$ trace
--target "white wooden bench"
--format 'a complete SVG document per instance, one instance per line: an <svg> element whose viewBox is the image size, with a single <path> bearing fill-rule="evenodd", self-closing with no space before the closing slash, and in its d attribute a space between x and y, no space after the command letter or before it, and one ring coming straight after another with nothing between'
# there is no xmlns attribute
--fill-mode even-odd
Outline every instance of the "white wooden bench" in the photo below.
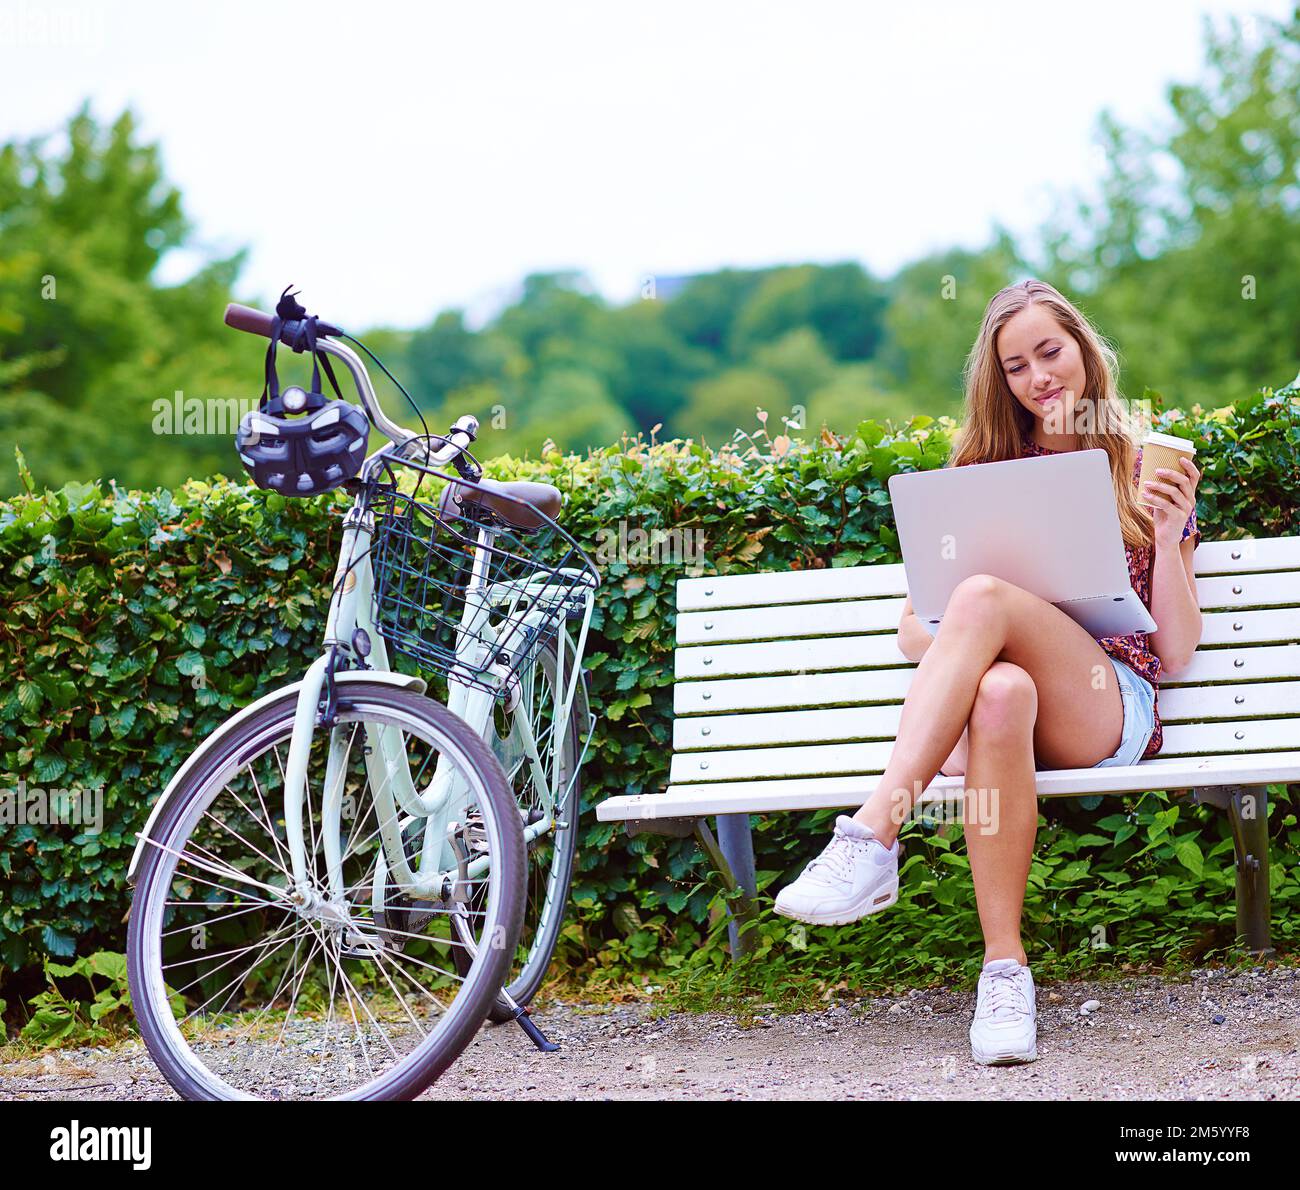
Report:
<svg viewBox="0 0 1300 1190"><path fill-rule="evenodd" d="M914 667L897 649L896 636L907 586L901 563L859 567L686 579L677 582L673 757L667 791L610 797L596 807L599 821L625 821L629 833L696 834L726 883L738 891L742 919L753 912L744 895L755 895L749 814L858 806L873 789L889 757ZM1159 689L1164 738L1161 754L1133 766L1041 771L1036 781L1040 797L1057 797L1189 789L1197 799L1229 810L1235 846L1238 936L1247 949L1270 951L1266 785L1300 781L1300 537L1202 542L1193 557L1204 633L1191 665ZM965 777L939 775L923 794L922 803L960 798ZM732 923L732 952L744 946ZM717 840L706 823L717 815Z"/></svg>

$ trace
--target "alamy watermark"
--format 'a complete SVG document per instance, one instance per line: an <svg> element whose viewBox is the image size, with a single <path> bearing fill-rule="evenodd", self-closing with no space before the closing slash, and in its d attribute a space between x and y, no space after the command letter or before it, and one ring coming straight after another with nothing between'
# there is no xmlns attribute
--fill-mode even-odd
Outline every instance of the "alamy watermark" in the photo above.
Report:
<svg viewBox="0 0 1300 1190"><path fill-rule="evenodd" d="M914 780L910 796L906 789L900 788L894 791L891 808L891 817L900 827L906 822L919 820L933 826L950 823L963 825L967 831L978 827L980 835L992 835L997 833L999 825L1000 788L996 787L964 787L959 790L946 791L940 796L923 799L924 789L919 780Z"/></svg>
<svg viewBox="0 0 1300 1190"><path fill-rule="evenodd" d="M234 436L244 415L259 408L259 398L209 398L185 397L183 390L176 390L171 398L159 398L152 402L153 419L151 425L153 433L163 436L180 435L211 435Z"/></svg>
<svg viewBox="0 0 1300 1190"><path fill-rule="evenodd" d="M86 834L99 834L103 828L104 785L83 789L77 789L28 787L25 780L20 780L16 789L0 789L0 826L80 826Z"/></svg>
<svg viewBox="0 0 1300 1190"><path fill-rule="evenodd" d="M1103 434L1136 433L1141 437L1150 431L1154 423L1155 415L1150 399L1117 397L1112 403L1092 400L1079 401L1067 409L1065 401L1058 401L1051 407L1044 420L1044 430L1050 434Z"/></svg>
<svg viewBox="0 0 1300 1190"><path fill-rule="evenodd" d="M636 527L630 528L626 519L621 519L616 527L604 526L597 531L596 560L604 566L614 561L632 565L680 565L691 571L703 572L705 558L705 542L703 529L699 527L663 529L658 527L647 530Z"/></svg>

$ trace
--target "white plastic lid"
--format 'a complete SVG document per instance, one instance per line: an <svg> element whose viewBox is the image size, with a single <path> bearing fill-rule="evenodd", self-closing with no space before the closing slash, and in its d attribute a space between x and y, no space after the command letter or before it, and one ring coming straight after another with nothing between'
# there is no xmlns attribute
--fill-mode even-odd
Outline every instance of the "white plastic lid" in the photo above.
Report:
<svg viewBox="0 0 1300 1190"><path fill-rule="evenodd" d="M1190 440L1176 436L1152 431L1148 433L1144 441L1144 445L1148 444L1160 446L1195 454L1195 445Z"/></svg>

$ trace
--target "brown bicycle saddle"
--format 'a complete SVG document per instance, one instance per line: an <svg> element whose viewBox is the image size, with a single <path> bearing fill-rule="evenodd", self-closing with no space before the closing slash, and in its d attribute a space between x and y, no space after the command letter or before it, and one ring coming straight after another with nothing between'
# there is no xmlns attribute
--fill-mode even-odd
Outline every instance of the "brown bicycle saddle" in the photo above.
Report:
<svg viewBox="0 0 1300 1190"><path fill-rule="evenodd" d="M562 497L558 488L548 484L530 481L497 481L485 478L478 481L477 488L451 481L445 487L439 501L439 513L445 519L452 520L473 514L473 506L481 506L512 527L523 530L536 530L555 518L561 509Z"/></svg>

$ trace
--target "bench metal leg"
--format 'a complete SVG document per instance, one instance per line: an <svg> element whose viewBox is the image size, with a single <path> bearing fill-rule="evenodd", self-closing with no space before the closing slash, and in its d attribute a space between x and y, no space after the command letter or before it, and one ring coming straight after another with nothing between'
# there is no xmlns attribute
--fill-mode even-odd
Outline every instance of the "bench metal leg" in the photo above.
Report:
<svg viewBox="0 0 1300 1190"><path fill-rule="evenodd" d="M1267 820L1268 812L1267 786L1231 786L1194 790L1198 800L1227 809L1235 849L1236 897L1236 930L1239 945L1265 958L1276 953L1271 945L1271 903Z"/></svg>
<svg viewBox="0 0 1300 1190"><path fill-rule="evenodd" d="M728 924L729 942L733 959L741 957L749 948L749 942L740 927L756 920L757 915L752 899L756 894L756 879L748 815L718 815L718 828L722 843L716 839L703 818L696 820L695 832L699 841L722 880L727 891L739 890L742 895L735 904L735 912Z"/></svg>
<svg viewBox="0 0 1300 1190"><path fill-rule="evenodd" d="M749 814L744 814L717 815L717 835L719 846L731 869L735 884L745 891L747 906L752 906L752 899L757 896L755 862ZM740 937L735 919L729 923L729 937L733 956L742 953L748 946L748 940Z"/></svg>

